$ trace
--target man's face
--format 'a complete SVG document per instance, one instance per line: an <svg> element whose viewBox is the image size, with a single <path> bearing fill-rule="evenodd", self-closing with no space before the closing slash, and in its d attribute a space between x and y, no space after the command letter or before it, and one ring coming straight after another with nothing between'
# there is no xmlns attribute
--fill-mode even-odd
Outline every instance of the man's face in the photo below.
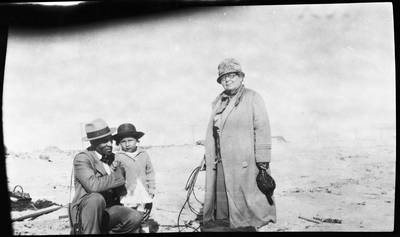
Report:
<svg viewBox="0 0 400 237"><path fill-rule="evenodd" d="M136 150L136 146L137 140L135 138L131 137L127 137L120 140L122 141L119 142L123 151L130 152L134 152Z"/></svg>
<svg viewBox="0 0 400 237"><path fill-rule="evenodd" d="M112 153L112 137L110 134L109 136L102 138L97 141L96 142L97 146L96 147L96 151L100 154L108 155Z"/></svg>

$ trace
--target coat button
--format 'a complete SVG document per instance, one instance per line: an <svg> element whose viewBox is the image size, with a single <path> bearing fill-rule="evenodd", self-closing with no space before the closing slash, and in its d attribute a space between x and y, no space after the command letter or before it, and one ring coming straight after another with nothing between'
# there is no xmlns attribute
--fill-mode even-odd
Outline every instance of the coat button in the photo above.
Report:
<svg viewBox="0 0 400 237"><path fill-rule="evenodd" d="M247 166L247 162L246 161L242 162L243 169L244 168L248 167Z"/></svg>

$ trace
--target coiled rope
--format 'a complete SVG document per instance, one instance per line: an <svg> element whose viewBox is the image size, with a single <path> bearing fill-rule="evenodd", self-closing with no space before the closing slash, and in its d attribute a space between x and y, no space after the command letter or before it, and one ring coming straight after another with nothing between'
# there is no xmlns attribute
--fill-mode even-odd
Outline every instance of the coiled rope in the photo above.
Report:
<svg viewBox="0 0 400 237"><path fill-rule="evenodd" d="M192 193L196 200L196 201L203 205L204 204L200 201L198 199L195 194L194 189L198 174L201 168L201 166L199 166L195 168L190 175L186 183L185 189L187 192L187 196L186 200L181 209L178 215L177 223L178 231L179 232L181 232L179 222L181 214L186 204L188 204L190 211L196 215L199 215L200 213L201 212L192 207L189 201ZM199 232L198 230L200 226L196 228L194 228L194 233L195 232ZM184 226L187 227L193 228L187 225Z"/></svg>

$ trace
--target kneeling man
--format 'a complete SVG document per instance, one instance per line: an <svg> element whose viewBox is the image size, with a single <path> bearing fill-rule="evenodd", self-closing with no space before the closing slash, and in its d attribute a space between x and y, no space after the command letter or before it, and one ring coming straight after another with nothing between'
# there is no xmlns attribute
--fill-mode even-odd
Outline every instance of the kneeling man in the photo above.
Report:
<svg viewBox="0 0 400 237"><path fill-rule="evenodd" d="M131 208L122 206L120 202L120 194L127 190L124 188L125 180L125 173L118 163L114 162L114 155L112 152L112 134L117 129L109 127L103 119L97 119L85 125L86 136L81 140L90 141L91 145L90 147L76 155L73 162L74 176L75 195L70 205L69 215L72 229L70 234L91 234L118 233L122 234L127 233L134 233L140 226L143 217L141 213Z"/></svg>

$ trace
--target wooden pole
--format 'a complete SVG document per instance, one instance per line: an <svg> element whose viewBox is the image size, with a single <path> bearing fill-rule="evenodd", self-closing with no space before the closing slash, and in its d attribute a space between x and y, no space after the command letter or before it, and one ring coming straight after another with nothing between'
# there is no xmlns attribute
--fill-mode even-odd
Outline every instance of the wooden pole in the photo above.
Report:
<svg viewBox="0 0 400 237"><path fill-rule="evenodd" d="M46 213L52 212L59 209L63 207L64 206L53 206L55 207L51 207L40 210L26 215L15 218L12 219L12 222L16 221L20 221L25 219L38 216L44 214L48 214Z"/></svg>
<svg viewBox="0 0 400 237"><path fill-rule="evenodd" d="M191 126L192 128L193 142L194 146L195 144L195 140L194 129L194 125Z"/></svg>
<svg viewBox="0 0 400 237"><path fill-rule="evenodd" d="M85 123L78 123L77 125L81 126L80 127L81 138L83 138L83 136L82 125ZM84 150L84 144L83 140L81 140L82 150Z"/></svg>
<svg viewBox="0 0 400 237"><path fill-rule="evenodd" d="M80 123L81 137L82 139L83 135L82 128L83 123ZM82 146L82 150L84 150L84 144L83 140L81 140Z"/></svg>
<svg viewBox="0 0 400 237"><path fill-rule="evenodd" d="M305 220L319 224L322 223L320 221L308 218L301 216L299 216L299 218Z"/></svg>

